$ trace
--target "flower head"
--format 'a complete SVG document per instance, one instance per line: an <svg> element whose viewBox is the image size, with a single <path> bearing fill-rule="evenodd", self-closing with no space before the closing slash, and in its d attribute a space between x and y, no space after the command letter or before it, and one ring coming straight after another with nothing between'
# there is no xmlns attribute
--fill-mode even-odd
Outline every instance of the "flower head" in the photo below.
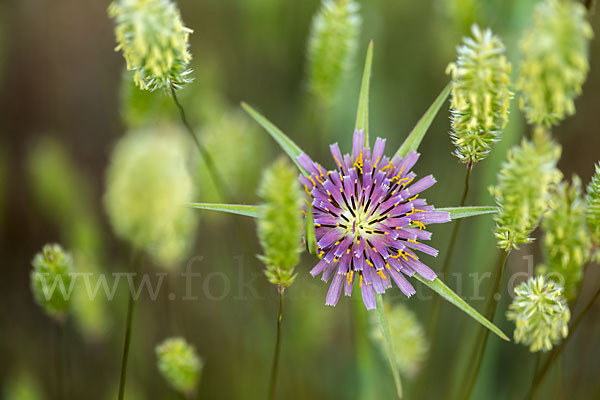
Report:
<svg viewBox="0 0 600 400"><path fill-rule="evenodd" d="M192 30L184 26L177 6L170 0L116 0L111 3L108 9L110 17L115 19L116 23L115 33L118 44L115 50L122 50L127 64L127 69L134 72L134 82L142 89L148 90L176 88L190 81L187 76L190 72L187 65L191 60L188 39Z"/></svg>
<svg viewBox="0 0 600 400"><path fill-rule="evenodd" d="M326 300L327 305L336 305L343 288L346 295L351 295L354 282L358 282L366 309L376 308L375 293L383 293L395 283L406 296L414 295L415 290L405 277L417 273L429 280L434 280L437 274L420 261L415 250L436 257L437 250L419 241L430 239L431 233L425 230L427 223L443 223L451 220L448 212L436 211L430 206L418 195L436 182L431 174L415 182L416 175L411 169L420 156L413 150L404 157L384 157L385 140L378 137L372 150L365 145L365 135L361 129L354 132L352 154L342 155L337 143L329 146L337 168L328 171L304 153L298 157L298 161L308 174L300 177L301 182L312 199L311 203L320 262L309 272L314 276L321 274L324 281L333 278Z"/></svg>
<svg viewBox="0 0 600 400"><path fill-rule="evenodd" d="M503 164L498 176L498 184L490 190L495 197L498 208L498 212L495 218L496 223L495 234L498 241L498 247L507 251L518 248L519 244L529 243L533 240L529 235L538 225L543 214L547 210L551 191L561 180L562 175L556 166L562 150L543 128L538 128L534 133L533 143L523 138L521 145L512 147L508 152L507 159Z"/></svg>
<svg viewBox="0 0 600 400"><path fill-rule="evenodd" d="M591 242L596 251L600 245L600 162L595 167L595 172L586 190L586 221L590 234ZM594 256L600 260L600 251Z"/></svg>
<svg viewBox="0 0 600 400"><path fill-rule="evenodd" d="M158 368L160 372L170 385L176 390L182 393L189 395L193 394L197 387L203 365L202 361L198 356L194 347L187 343L185 339L178 337L167 339L157 346L155 350Z"/></svg>
<svg viewBox="0 0 600 400"><path fill-rule="evenodd" d="M458 56L457 62L449 65L447 70L452 76L453 82L451 107L452 113L452 140L456 147L455 154L461 162L473 164L482 160L488 156L493 144L499 140L508 121L509 106L512 95L509 89L511 66L504 55L505 49L501 40L488 29L481 31L477 25L472 25L472 31L473 37L463 38L463 45L457 48Z"/></svg>
<svg viewBox="0 0 600 400"><path fill-rule="evenodd" d="M104 199L105 206L112 226L117 236L146 251L160 266L171 267L181 260L190 247L196 224L195 212L184 206L193 198L193 187L192 178L187 167L186 138L178 130L163 126L164 127L133 131L124 136L115 147L107 173L107 187Z"/></svg>
<svg viewBox="0 0 600 400"><path fill-rule="evenodd" d="M585 205L582 195L581 182L578 177L574 175L571 186L565 182L560 183L552 194L549 203L549 209L542 222L542 227L544 231L544 250L546 258L546 263L542 268L538 268L538 273L544 274L548 277L558 276L554 281L561 282L564 289L564 294L568 301L575 298L579 289L581 280L583 276L583 266L590 258L590 238L586 227L585 214Z"/></svg>
<svg viewBox="0 0 600 400"><path fill-rule="evenodd" d="M516 328L514 333L515 341L530 346L530 352L536 352L541 350L548 351L557 343L568 335L568 324L570 317L570 311L563 294L563 288L541 275L536 277L531 277L528 281L521 284L513 289L516 295L507 312L507 318L516 322Z"/></svg>
<svg viewBox="0 0 600 400"><path fill-rule="evenodd" d="M295 278L294 268L298 263L301 251L302 231L302 193L296 177L296 170L286 159L280 159L265 171L258 193L264 202L260 207L258 222L258 235L265 254L258 257L266 264L266 274L270 282L278 286L282 289L291 285Z"/></svg>
<svg viewBox="0 0 600 400"><path fill-rule="evenodd" d="M359 6L354 0L324 0L318 13L313 20L308 45L309 73L309 81L310 89L324 105L328 105L335 97L345 75L349 71L357 44L356 42L360 31L361 23L361 18L358 12Z"/></svg>
<svg viewBox="0 0 600 400"><path fill-rule="evenodd" d="M587 19L587 9L581 4L575 1L545 0L538 3L535 8L531 27L525 32L520 44L523 57L517 85L521 93L520 106L524 111L529 123L549 126L558 123L567 116L574 114L575 110L574 100L580 93L589 69L589 42L594 33Z"/></svg>
<svg viewBox="0 0 600 400"><path fill-rule="evenodd" d="M60 321L64 318L70 307L70 301L72 285L72 277L73 269L71 256L58 244L49 244L44 246L41 252L37 253L32 262L33 270L31 273L31 287L36 301L45 311L50 316Z"/></svg>

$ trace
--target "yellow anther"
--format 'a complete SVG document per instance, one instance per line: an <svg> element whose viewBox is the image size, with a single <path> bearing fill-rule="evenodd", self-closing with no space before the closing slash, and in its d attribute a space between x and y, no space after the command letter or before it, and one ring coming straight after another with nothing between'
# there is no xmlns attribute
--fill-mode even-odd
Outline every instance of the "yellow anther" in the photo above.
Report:
<svg viewBox="0 0 600 400"><path fill-rule="evenodd" d="M363 277L364 276L360 275L359 286L362 287L363 281Z"/></svg>
<svg viewBox="0 0 600 400"><path fill-rule="evenodd" d="M413 177L409 179L407 179L409 180L401 185L404 187L405 187L411 183L414 179L414 177ZM406 179L408 178L404 178L402 179Z"/></svg>
<svg viewBox="0 0 600 400"><path fill-rule="evenodd" d="M312 196L307 186L308 185L304 185L305 190L309 196Z"/></svg>
<svg viewBox="0 0 600 400"><path fill-rule="evenodd" d="M384 274L383 271L384 270L378 270L377 272L379 276L381 276L384 280L388 280L387 279Z"/></svg>
<svg viewBox="0 0 600 400"><path fill-rule="evenodd" d="M381 158L382 157L378 157L373 167L374 169L378 167L377 166Z"/></svg>
<svg viewBox="0 0 600 400"><path fill-rule="evenodd" d="M324 183L324 182L320 180L318 176L315 176L315 177L320 184L323 185Z"/></svg>
<svg viewBox="0 0 600 400"><path fill-rule="evenodd" d="M340 242L341 241L337 241L336 240L335 245L338 245Z"/></svg>
<svg viewBox="0 0 600 400"><path fill-rule="evenodd" d="M315 224L316 227L320 227L322 225L320 224Z"/></svg>
<svg viewBox="0 0 600 400"><path fill-rule="evenodd" d="M410 198L409 197L409 201L412 201L416 199L419 195L420 194L416 194L416 195Z"/></svg>
<svg viewBox="0 0 600 400"><path fill-rule="evenodd" d="M372 262L368 259L365 260L368 265L372 267L374 266Z"/></svg>
<svg viewBox="0 0 600 400"><path fill-rule="evenodd" d="M322 172L321 167L319 164L318 167L319 173L321 178L325 177L324 176Z"/></svg>
<svg viewBox="0 0 600 400"><path fill-rule="evenodd" d="M385 267L389 270L391 270L389 263L386 263Z"/></svg>
<svg viewBox="0 0 600 400"><path fill-rule="evenodd" d="M352 270L347 273L347 282L349 286L352 283L354 271Z"/></svg>
<svg viewBox="0 0 600 400"><path fill-rule="evenodd" d="M348 248L346 252L348 255L351 251L350 248Z"/></svg>
<svg viewBox="0 0 600 400"><path fill-rule="evenodd" d="M412 243L419 244L419 242L415 240L411 239L406 239L407 241Z"/></svg>
<svg viewBox="0 0 600 400"><path fill-rule="evenodd" d="M338 159L334 156L333 157L335 161L341 170L342 166Z"/></svg>
<svg viewBox="0 0 600 400"><path fill-rule="evenodd" d="M413 223L419 227L419 230L426 229L426 225L424 224L420 221L413 221Z"/></svg>
<svg viewBox="0 0 600 400"><path fill-rule="evenodd" d="M414 259L414 260L418 260L416 259L418 258L413 255L409 253L405 253L406 255Z"/></svg>
<svg viewBox="0 0 600 400"><path fill-rule="evenodd" d="M333 260L334 263L338 262L339 260L336 256Z"/></svg>
<svg viewBox="0 0 600 400"><path fill-rule="evenodd" d="M316 184L312 177L311 176L307 176L308 180L309 178L315 187L316 185Z"/></svg>

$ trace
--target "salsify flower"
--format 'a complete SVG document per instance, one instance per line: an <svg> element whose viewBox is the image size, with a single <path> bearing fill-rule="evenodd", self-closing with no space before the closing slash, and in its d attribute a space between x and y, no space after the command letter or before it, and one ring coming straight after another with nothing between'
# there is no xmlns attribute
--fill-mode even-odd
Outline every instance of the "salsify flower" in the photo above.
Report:
<svg viewBox="0 0 600 400"><path fill-rule="evenodd" d="M408 298L416 291L406 278L416 273L433 282L437 274L420 261L415 250L437 257L437 250L419 241L431 239L431 233L425 230L426 224L449 222L451 217L448 212L437 211L418 195L436 182L431 174L415 182L416 174L411 171L420 155L412 150L404 157L384 157L385 139L377 138L372 150L366 146L364 130L355 130L353 139L352 154L342 155L337 143L329 146L337 168L328 171L303 152L297 159L308 175L301 175L300 180L312 199L311 203L320 262L310 271L312 277L322 273L322 280L326 282L333 278L326 299L326 305L336 306L343 286L345 295L351 296L354 281L358 281L364 303L367 309L376 309L375 293L381 294L391 287L392 279Z"/></svg>

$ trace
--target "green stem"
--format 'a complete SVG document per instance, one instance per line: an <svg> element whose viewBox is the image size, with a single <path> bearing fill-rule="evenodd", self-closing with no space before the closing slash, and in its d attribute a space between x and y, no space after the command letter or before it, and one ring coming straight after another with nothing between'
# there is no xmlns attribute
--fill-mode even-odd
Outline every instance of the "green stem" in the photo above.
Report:
<svg viewBox="0 0 600 400"><path fill-rule="evenodd" d="M64 392L63 387L63 365L62 361L63 351L63 325L62 321L59 321L56 326L55 351L56 387L56 395L58 400L63 399Z"/></svg>
<svg viewBox="0 0 600 400"><path fill-rule="evenodd" d="M584 317L591 308L600 295L600 285L583 310L575 320L570 327L568 336L561 342L559 346L555 347L548 357L539 371L529 392L526 398L532 399L535 395L553 362L560 353L566 344L573 335L574 332Z"/></svg>
<svg viewBox="0 0 600 400"><path fill-rule="evenodd" d="M282 318L283 308L284 288L280 287L278 288L279 294L279 309L277 321L277 331L275 349L272 367L268 399L273 400L275 396L275 391L278 371L279 359L281 343L281 332Z"/></svg>
<svg viewBox="0 0 600 400"><path fill-rule="evenodd" d="M454 225L449 244L441 271L441 277L445 279L449 271L457 239L460 226L463 219L458 219ZM433 344L437 332L437 328L439 321L439 314L442 300L441 296L435 296L431 314L429 334L429 342ZM460 207L464 207L469 190L470 177L473 165L469 163L467 167L462 198L460 203Z"/></svg>
<svg viewBox="0 0 600 400"><path fill-rule="evenodd" d="M395 385L398 399L402 399L402 386L400 376L397 367L391 333L382 298L381 294L376 294L376 311L377 319L383 335L385 351L389 361Z"/></svg>
<svg viewBox="0 0 600 400"><path fill-rule="evenodd" d="M118 400L123 400L126 380L128 359L131 340L132 324L135 307L137 301L135 293L130 293L127 315L124 347L123 352L120 378ZM134 274L134 281L133 290L136 291L140 266L141 256L139 250L135 249L133 251L131 264Z"/></svg>
<svg viewBox="0 0 600 400"><path fill-rule="evenodd" d="M461 398L465 400L469 399L478 377L480 371L489 333L488 329L483 328L481 339L475 341L477 347L475 364L473 369L471 369L470 377L466 380L467 384L466 383L464 394ZM494 291L492 295L488 300L485 310L484 315L489 321L493 321L500 296L504 273L507 261L510 251L506 251L500 261L499 269L496 274L496 278L494 284Z"/></svg>
<svg viewBox="0 0 600 400"><path fill-rule="evenodd" d="M199 140L187 119L185 111L177 96L175 88L171 86L171 91L172 97L179 111L182 123L193 140L200 153L200 154L215 185L216 190L219 192L219 196L223 199L231 198L230 193L226 188L224 184L224 181L220 176L217 170L216 165L213 159L201 142ZM227 197L224 195L227 194Z"/></svg>

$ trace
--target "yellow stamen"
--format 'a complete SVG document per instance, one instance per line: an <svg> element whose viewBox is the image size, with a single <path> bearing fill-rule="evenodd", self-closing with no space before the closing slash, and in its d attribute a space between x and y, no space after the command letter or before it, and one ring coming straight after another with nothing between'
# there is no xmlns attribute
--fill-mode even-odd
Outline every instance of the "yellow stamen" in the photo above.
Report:
<svg viewBox="0 0 600 400"><path fill-rule="evenodd" d="M381 276L384 280L388 280L387 279L384 274L383 271L384 270L378 270L377 272L379 276Z"/></svg>
<svg viewBox="0 0 600 400"><path fill-rule="evenodd" d="M352 270L347 273L347 281L348 285L351 285L353 278L354 271Z"/></svg>

